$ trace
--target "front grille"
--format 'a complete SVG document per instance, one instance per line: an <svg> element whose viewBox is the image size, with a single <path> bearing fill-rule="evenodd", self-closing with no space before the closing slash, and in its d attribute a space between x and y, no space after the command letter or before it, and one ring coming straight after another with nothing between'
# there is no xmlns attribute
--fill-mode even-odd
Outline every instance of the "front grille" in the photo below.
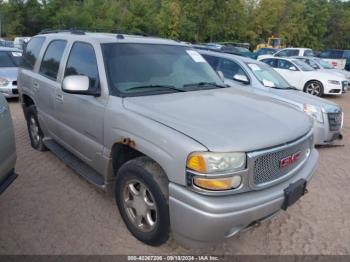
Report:
<svg viewBox="0 0 350 262"><path fill-rule="evenodd" d="M254 160L253 165L253 180L254 184L258 186L267 183L272 182L283 177L288 175L292 171L296 168L307 158L310 153L310 149L312 144L312 136L311 136L298 142L292 143L275 150L270 150L257 156ZM291 156L296 153L300 153L298 159L286 166L281 166L281 160Z"/></svg>
<svg viewBox="0 0 350 262"><path fill-rule="evenodd" d="M342 121L342 113L340 112L336 113L328 113L329 129L331 131L339 131L341 127Z"/></svg>

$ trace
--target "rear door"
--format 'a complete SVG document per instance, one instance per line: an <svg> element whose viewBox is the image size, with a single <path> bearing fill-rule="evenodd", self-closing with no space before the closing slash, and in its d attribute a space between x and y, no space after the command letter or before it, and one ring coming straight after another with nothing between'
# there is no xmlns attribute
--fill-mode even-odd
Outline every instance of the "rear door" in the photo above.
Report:
<svg viewBox="0 0 350 262"><path fill-rule="evenodd" d="M0 93L0 183L11 170L14 166L15 162L15 147L14 132L12 122L8 105L4 97Z"/></svg>
<svg viewBox="0 0 350 262"><path fill-rule="evenodd" d="M92 167L99 166L96 164L102 153L103 148L104 114L107 101L100 97L96 97L89 95L84 95L65 93L60 87L56 92L55 104L58 121L61 143L77 156ZM64 77L72 75L83 75L88 77L90 81L90 88L100 90L100 80L98 64L94 46L89 43L81 42L74 42L69 54L64 72Z"/></svg>
<svg viewBox="0 0 350 262"><path fill-rule="evenodd" d="M33 81L33 88L38 89L37 95L37 99L36 103L37 109L47 131L52 135L57 135L56 130L57 130L55 110L55 97L56 89L60 88L61 84L58 80L58 75L62 58L68 41L59 39L50 41L47 46L44 54L41 60L40 66L37 73Z"/></svg>

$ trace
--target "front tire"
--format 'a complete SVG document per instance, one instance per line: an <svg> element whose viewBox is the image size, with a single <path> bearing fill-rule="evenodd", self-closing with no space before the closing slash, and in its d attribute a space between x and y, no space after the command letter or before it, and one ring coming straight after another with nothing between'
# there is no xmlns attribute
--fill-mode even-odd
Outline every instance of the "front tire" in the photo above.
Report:
<svg viewBox="0 0 350 262"><path fill-rule="evenodd" d="M166 242L169 238L170 224L168 198L168 181L164 172L157 163L146 157L139 157L125 163L120 169L117 176L115 191L116 202L121 215L129 231L139 240L149 245L158 246Z"/></svg>
<svg viewBox="0 0 350 262"><path fill-rule="evenodd" d="M315 81L311 81L305 84L304 91L305 92L309 94L314 95L319 97L323 96L324 92L324 89L322 83L318 81L314 80Z"/></svg>
<svg viewBox="0 0 350 262"><path fill-rule="evenodd" d="M43 141L44 135L40 127L37 115L37 111L35 106L33 105L29 106L26 110L26 114L27 126L29 134L31 145L33 148L39 151L46 151L47 149L44 144Z"/></svg>

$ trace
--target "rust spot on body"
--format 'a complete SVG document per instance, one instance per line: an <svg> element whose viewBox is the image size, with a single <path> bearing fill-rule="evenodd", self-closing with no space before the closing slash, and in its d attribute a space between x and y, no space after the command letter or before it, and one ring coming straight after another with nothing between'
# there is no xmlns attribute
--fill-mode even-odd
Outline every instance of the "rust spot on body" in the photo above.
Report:
<svg viewBox="0 0 350 262"><path fill-rule="evenodd" d="M123 143L121 144L127 145L133 148L137 147L136 146L136 145L135 141L129 138L123 138L121 142Z"/></svg>

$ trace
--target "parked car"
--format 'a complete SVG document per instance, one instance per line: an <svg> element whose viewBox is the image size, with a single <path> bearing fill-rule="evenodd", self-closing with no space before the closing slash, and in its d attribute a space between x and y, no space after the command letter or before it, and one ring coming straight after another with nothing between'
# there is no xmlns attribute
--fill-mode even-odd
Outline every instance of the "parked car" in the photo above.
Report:
<svg viewBox="0 0 350 262"><path fill-rule="evenodd" d="M30 38L31 37L25 37L21 36L23 37L15 37L14 42L14 47L18 49L22 50L26 47L24 46L29 42Z"/></svg>
<svg viewBox="0 0 350 262"><path fill-rule="evenodd" d="M20 50L13 48L8 48L0 47L0 92L7 98L18 97L17 80L18 68L22 54Z"/></svg>
<svg viewBox="0 0 350 262"><path fill-rule="evenodd" d="M314 69L319 71L323 71L335 74L339 76L347 78L348 86L344 86L343 92L347 92L350 86L350 72L343 69L337 69L332 66L326 61L323 60L323 59L316 57L295 57L293 58L299 59L304 62L311 66Z"/></svg>
<svg viewBox="0 0 350 262"><path fill-rule="evenodd" d="M330 101L301 92L290 84L272 68L264 63L247 58L233 55L200 50L200 54L208 61L215 71L222 72L225 78L225 83L233 87L251 91L252 92L272 97L277 100L281 101L290 105L297 109L306 113L314 119L314 128L315 144L320 145L329 144L342 137L341 130L343 123L343 114L342 110L337 104Z"/></svg>
<svg viewBox="0 0 350 262"><path fill-rule="evenodd" d="M198 45L193 45L193 47L204 50L210 50L233 54L247 57L254 58L254 53L253 53L248 49L244 47L234 45L230 44L209 43L208 43L204 44Z"/></svg>
<svg viewBox="0 0 350 262"><path fill-rule="evenodd" d="M283 57L302 56L314 56L313 50L308 48L284 48L280 50L271 55L272 54L264 55L260 55L258 59L260 60L262 59L274 57Z"/></svg>
<svg viewBox="0 0 350 262"><path fill-rule="evenodd" d="M265 55L272 55L276 53L279 49L273 48L261 48L255 52L254 53L254 58L259 60L260 56Z"/></svg>
<svg viewBox="0 0 350 262"><path fill-rule="evenodd" d="M15 143L14 132L12 121L8 105L6 100L2 94L0 94L0 146L0 193L1 195L17 177L17 174L15 173L16 153Z"/></svg>
<svg viewBox="0 0 350 262"><path fill-rule="evenodd" d="M319 57L331 64L334 67L338 69L344 69L348 71L350 71L350 50L329 49L328 49L320 53Z"/></svg>
<svg viewBox="0 0 350 262"><path fill-rule="evenodd" d="M344 88L348 85L347 81L345 77L326 72L317 71L310 66L304 62L297 59L289 58L268 58L260 60L271 66L289 82L290 84L298 89L310 94L321 97L325 94L330 95L341 95Z"/></svg>
<svg viewBox="0 0 350 262"><path fill-rule="evenodd" d="M190 46L174 41L164 39L116 34L88 33L81 31L46 33L33 37L27 46L18 78L20 94L32 147L38 150L49 149L78 173L100 188L114 193L119 210L127 227L136 238L150 245L159 245L167 241L171 229L175 239L190 246L207 246L230 237L272 216L282 209L286 209L304 194L307 183L311 178L317 165L318 155L313 142L313 121L303 113L270 98L227 87L201 55Z"/></svg>

